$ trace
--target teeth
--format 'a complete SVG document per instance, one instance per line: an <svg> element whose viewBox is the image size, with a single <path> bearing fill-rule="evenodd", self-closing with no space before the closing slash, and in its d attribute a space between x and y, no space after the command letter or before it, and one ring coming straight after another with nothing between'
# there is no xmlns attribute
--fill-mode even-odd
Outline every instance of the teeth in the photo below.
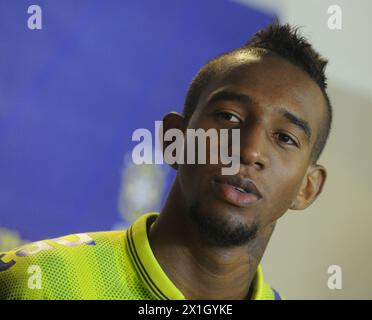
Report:
<svg viewBox="0 0 372 320"><path fill-rule="evenodd" d="M244 193L245 193L247 192L243 189L239 187L233 187L238 191Z"/></svg>

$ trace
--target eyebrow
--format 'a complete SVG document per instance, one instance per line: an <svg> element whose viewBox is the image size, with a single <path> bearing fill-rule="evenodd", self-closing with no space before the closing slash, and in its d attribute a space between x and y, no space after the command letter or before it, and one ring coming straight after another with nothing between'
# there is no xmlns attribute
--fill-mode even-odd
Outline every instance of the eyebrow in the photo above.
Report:
<svg viewBox="0 0 372 320"><path fill-rule="evenodd" d="M226 101L236 101L241 102L245 104L252 104L256 101L253 98L247 95L239 93L232 91L219 91L211 96L209 100L208 99L208 104L209 104L213 102Z"/></svg>
<svg viewBox="0 0 372 320"><path fill-rule="evenodd" d="M277 109L278 112L291 123L296 126L304 132L308 140L310 140L312 132L311 133L311 129L309 123L305 120L283 108L281 108Z"/></svg>
<svg viewBox="0 0 372 320"><path fill-rule="evenodd" d="M211 96L206 104L210 104L214 102L225 101L237 101L249 105L255 104L256 100L250 96L238 92L230 91L223 90L216 93ZM309 123L305 120L284 108L277 108L278 113L291 123L296 126L303 131L308 140L310 140L312 133Z"/></svg>

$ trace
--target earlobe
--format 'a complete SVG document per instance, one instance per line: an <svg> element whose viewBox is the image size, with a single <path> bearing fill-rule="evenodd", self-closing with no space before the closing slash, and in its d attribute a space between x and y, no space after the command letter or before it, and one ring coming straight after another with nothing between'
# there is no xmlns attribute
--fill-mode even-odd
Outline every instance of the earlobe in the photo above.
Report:
<svg viewBox="0 0 372 320"><path fill-rule="evenodd" d="M304 192L301 185L301 189L296 198L292 203L290 207L290 209L295 210L302 210L306 207L302 207L304 206Z"/></svg>
<svg viewBox="0 0 372 320"><path fill-rule="evenodd" d="M303 194L301 191L297 196L295 200L291 203L290 209L293 210L300 210L300 206L298 205L299 201L300 203L302 202Z"/></svg>
<svg viewBox="0 0 372 320"><path fill-rule="evenodd" d="M306 208L312 204L322 191L327 175L326 170L322 165L315 164L309 167L300 189L298 194L295 200L291 203L290 209L297 210L302 210Z"/></svg>

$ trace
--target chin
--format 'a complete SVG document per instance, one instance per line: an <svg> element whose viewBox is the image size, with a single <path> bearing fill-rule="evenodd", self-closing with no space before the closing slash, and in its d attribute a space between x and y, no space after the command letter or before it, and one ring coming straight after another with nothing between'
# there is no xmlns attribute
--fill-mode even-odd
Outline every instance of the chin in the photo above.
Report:
<svg viewBox="0 0 372 320"><path fill-rule="evenodd" d="M190 208L190 214L192 219L199 229L202 234L208 239L211 244L222 247L237 246L245 244L256 236L259 227L259 223L256 218L256 215L252 213L243 212L241 208L237 208L227 204L216 203L203 201L202 205L196 201Z"/></svg>

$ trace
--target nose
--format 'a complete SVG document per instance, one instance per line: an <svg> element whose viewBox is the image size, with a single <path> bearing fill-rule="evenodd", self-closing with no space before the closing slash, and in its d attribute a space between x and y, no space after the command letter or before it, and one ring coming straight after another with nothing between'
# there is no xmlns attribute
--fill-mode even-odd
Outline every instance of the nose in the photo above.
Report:
<svg viewBox="0 0 372 320"><path fill-rule="evenodd" d="M259 124L255 124L241 129L240 134L240 160L241 164L253 167L258 170L262 170L267 167L269 163L269 159L267 153L268 143L267 139L267 135L264 128Z"/></svg>

